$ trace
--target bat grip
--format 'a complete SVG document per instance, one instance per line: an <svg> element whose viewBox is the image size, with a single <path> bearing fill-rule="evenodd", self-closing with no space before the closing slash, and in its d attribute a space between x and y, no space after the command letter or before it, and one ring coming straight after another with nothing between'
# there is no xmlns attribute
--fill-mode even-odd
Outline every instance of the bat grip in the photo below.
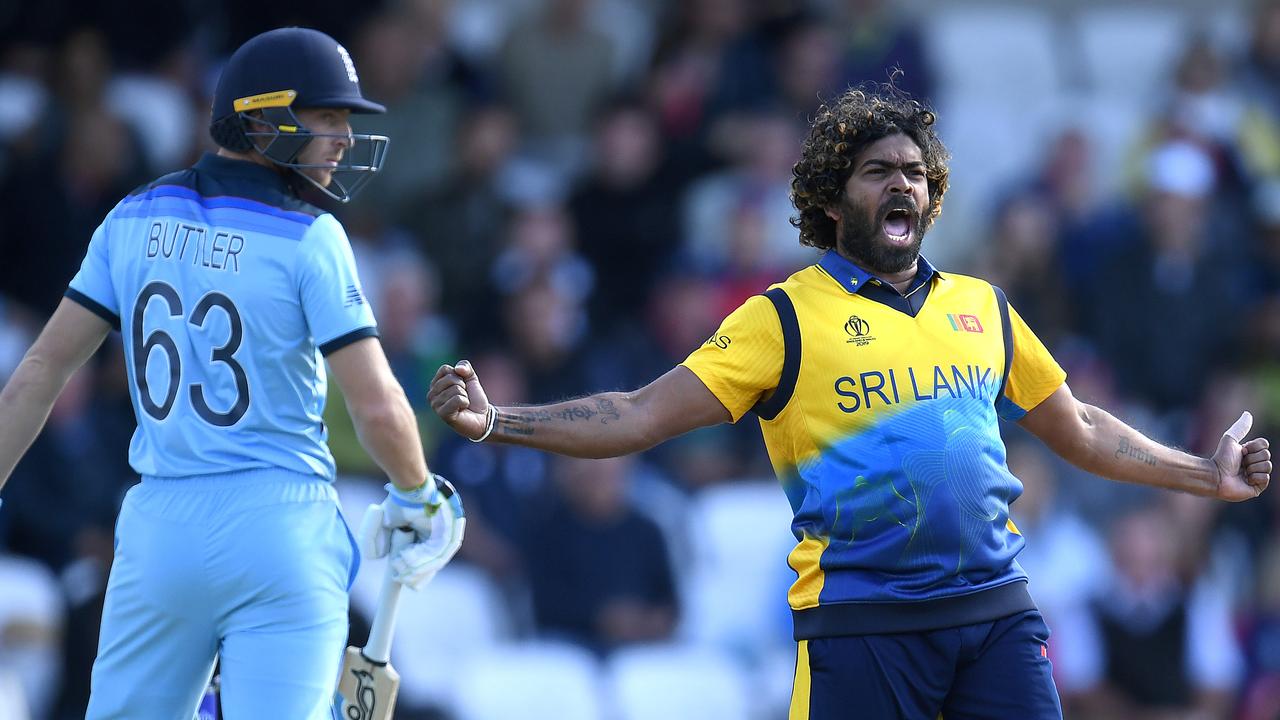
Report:
<svg viewBox="0 0 1280 720"><path fill-rule="evenodd" d="M372 622L369 638L362 651L363 655L372 662L384 664L389 661L391 642L395 627L402 584L395 580L391 564L391 558L412 540L412 534L406 531L397 529L392 532L390 552L387 557L387 566L379 599L379 603Z"/></svg>

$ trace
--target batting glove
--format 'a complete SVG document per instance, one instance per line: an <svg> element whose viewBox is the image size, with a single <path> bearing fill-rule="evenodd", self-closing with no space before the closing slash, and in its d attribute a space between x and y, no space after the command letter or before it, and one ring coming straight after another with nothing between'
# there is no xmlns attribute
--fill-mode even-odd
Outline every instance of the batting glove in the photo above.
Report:
<svg viewBox="0 0 1280 720"><path fill-rule="evenodd" d="M452 485L440 475L431 475L431 481L412 491L404 491L391 484L386 485L388 496L381 505L371 506L362 525L359 539L362 553L368 558L382 558L391 553L391 532L396 529L408 530L414 535L412 543L391 555L389 561L397 581L414 588L428 581L456 554L463 540L466 521L460 496Z"/></svg>

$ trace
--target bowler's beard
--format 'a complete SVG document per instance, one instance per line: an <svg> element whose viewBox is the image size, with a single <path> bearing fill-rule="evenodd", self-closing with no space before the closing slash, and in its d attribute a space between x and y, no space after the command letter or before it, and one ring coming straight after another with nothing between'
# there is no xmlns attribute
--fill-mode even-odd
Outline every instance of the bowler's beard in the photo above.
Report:
<svg viewBox="0 0 1280 720"><path fill-rule="evenodd" d="M894 274L908 269L917 259L928 222L912 200L902 195L884 202L874 213L864 206L854 204L846 195L841 204L841 216L843 220L837 239L837 247L841 253L859 265L879 275ZM883 223L888 213L896 208L909 211L913 234L910 244L903 246L896 246L889 243L883 232Z"/></svg>

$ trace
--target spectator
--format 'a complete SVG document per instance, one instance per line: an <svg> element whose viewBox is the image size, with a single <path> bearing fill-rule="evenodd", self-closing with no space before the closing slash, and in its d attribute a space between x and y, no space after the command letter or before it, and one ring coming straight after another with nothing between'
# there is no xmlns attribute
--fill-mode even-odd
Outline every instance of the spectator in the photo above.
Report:
<svg viewBox="0 0 1280 720"><path fill-rule="evenodd" d="M799 134L791 120L775 115L755 116L741 125L742 131L737 141L735 162L725 170L705 177L689 186L684 196L682 250L696 268L711 272L721 271L732 262L729 235L730 223L726 222L740 207L754 207L764 221L764 245L760 252L761 270L778 269L796 269L803 264L815 262L817 257L810 249L799 246L795 239L795 229L791 224L792 207L790 199L791 169L798 156Z"/></svg>
<svg viewBox="0 0 1280 720"><path fill-rule="evenodd" d="M501 240L511 215L511 200L504 187L504 175L519 139L515 121L509 110L498 106L484 106L471 111L456 129L454 164L445 178L436 184L409 195L397 212L399 223L415 234L425 254L438 266L441 277L453 280L442 283L441 307L446 316L454 320L462 333L474 332L492 322L493 316L485 312L490 287L482 280L499 253Z"/></svg>
<svg viewBox="0 0 1280 720"><path fill-rule="evenodd" d="M505 298L502 310L505 331L511 342L514 355L524 367L529 377L530 402L561 392L577 393L582 390L588 366L582 362L588 331L587 317L582 297L574 294L572 290L547 281L528 283Z"/></svg>
<svg viewBox="0 0 1280 720"><path fill-rule="evenodd" d="M726 110L723 85L734 81L734 75L748 79L765 75L766 67L763 50L749 33L752 17L746 0L693 0L689 2L674 4L659 42L649 81L649 90L663 133L682 176L688 178L707 170L715 160L706 144L712 123Z"/></svg>
<svg viewBox="0 0 1280 720"><path fill-rule="evenodd" d="M526 208L513 217L509 229L508 245L496 259L490 270L490 278L493 285L500 293L507 294L518 292L531 285L546 282L576 301L584 301L594 289L594 270L577 252L574 230L564 208L557 206Z"/></svg>
<svg viewBox="0 0 1280 720"><path fill-rule="evenodd" d="M28 153L14 158L6 176L0 179L0 193L6 199L0 211L0 225L6 229L0 237L0 250L7 259L0 268L0 292L43 314L52 312L80 261L88 241L102 216L143 177L138 147L127 125L104 106L110 60L103 36L89 29L71 32L59 50L56 97L34 129L37 133Z"/></svg>
<svg viewBox="0 0 1280 720"><path fill-rule="evenodd" d="M775 103L779 113L790 119L797 128L805 129L814 98L827 96L864 80L843 76L840 39L836 26L817 18L806 18L788 29L779 47L773 64L777 95ZM888 80L888 72L875 79L881 81Z"/></svg>
<svg viewBox="0 0 1280 720"><path fill-rule="evenodd" d="M658 278L672 262L678 244L677 209L678 187L668 173L656 120L644 106L622 101L604 112L597 125L592 166L568 202L584 258L591 263L598 275L611 281L601 284L591 301L593 322L603 328L619 322L635 327L638 316Z"/></svg>
<svg viewBox="0 0 1280 720"><path fill-rule="evenodd" d="M556 462L560 493L558 506L539 519L531 532L528 561L538 630L545 635L562 636L602 652L627 644L670 639L678 613L669 554L659 528L631 505L628 494L633 461L627 458L584 460L564 458Z"/></svg>
<svg viewBox="0 0 1280 720"><path fill-rule="evenodd" d="M1232 691L1242 672L1242 660L1232 632L1228 597L1199 567L1186 574L1178 563L1183 549L1203 547L1209 538L1180 527L1166 508L1154 505L1119 518L1112 526L1110 544L1115 572L1106 588L1095 598L1090 616L1092 625L1081 636L1096 645L1096 651L1070 686L1087 688L1071 697L1083 717L1100 720L1174 716L1225 718L1231 705Z"/></svg>
<svg viewBox="0 0 1280 720"><path fill-rule="evenodd" d="M1238 716L1239 720L1270 720L1280 716L1280 535L1277 535L1262 555L1257 584L1257 608L1246 618L1245 643L1248 675Z"/></svg>
<svg viewBox="0 0 1280 720"><path fill-rule="evenodd" d="M587 20L587 12L593 0L549 0L544 10L512 29L501 52L498 68L501 90L518 117L530 154L553 168L559 175L572 176L582 168L587 136L593 116L615 90L614 49L608 37L592 29Z"/></svg>
<svg viewBox="0 0 1280 720"><path fill-rule="evenodd" d="M1231 244L1230 218L1213 213L1214 166L1203 150L1186 142L1163 145L1150 156L1147 169L1150 189L1144 199L1137 241L1114 252L1104 263L1094 292L1109 299L1095 308L1088 327L1105 355L1116 363L1118 385L1133 399L1145 403L1164 416L1167 431L1179 439L1188 428L1188 414L1198 401L1199 389L1209 377L1211 367L1231 357L1239 328L1234 320L1246 284L1238 282L1237 254L1241 249ZM1208 286L1222 289L1210 298L1199 289ZM1159 332L1134 332L1135 321Z"/></svg>
<svg viewBox="0 0 1280 720"><path fill-rule="evenodd" d="M899 5L881 0L843 0L838 9L835 27L847 29L841 65L843 85L854 85L865 81L885 82L893 71L902 71L894 76L894 85L925 102L935 97L933 73L925 55L925 43L920 31L921 25L899 11Z"/></svg>
<svg viewBox="0 0 1280 720"><path fill-rule="evenodd" d="M1198 36L1192 38L1184 49L1175 69L1165 113L1169 133L1175 137L1179 136L1216 144L1234 154L1244 103L1236 88L1228 84L1224 59L1207 36Z"/></svg>
<svg viewBox="0 0 1280 720"><path fill-rule="evenodd" d="M1030 326L1048 329L1038 334L1049 349L1056 349L1064 331L1073 326L1069 314L1071 306L1058 259L1060 255L1058 221L1053 208L1043 196L1027 193L1008 198L998 211L993 224L992 239L985 252L987 269L979 273L1003 289Z"/></svg>
<svg viewBox="0 0 1280 720"><path fill-rule="evenodd" d="M1280 3L1276 0L1258 0L1249 26L1252 31L1247 52L1234 76L1238 79L1240 94L1249 100L1241 131L1242 156L1256 176L1275 179L1280 176Z"/></svg>
<svg viewBox="0 0 1280 720"><path fill-rule="evenodd" d="M362 87L370 97L376 97L388 108L385 114L359 118L357 131L381 134L394 138L394 149L383 168L379 191L361 194L346 211L382 215L394 211L406 197L441 180L450 165L453 146L450 139L461 116L462 95L472 72L446 43L442 3L420 2L400 5L371 18L361 30L354 48L360 61Z"/></svg>
<svg viewBox="0 0 1280 720"><path fill-rule="evenodd" d="M5 697L5 711L17 717L22 715L23 700L34 718L47 718L52 709L62 672L60 666L60 647L64 630L64 601L55 576L46 565L31 559L0 552L0 586L7 590L0 594L0 676L15 678L19 694L17 706L13 705L14 698Z"/></svg>

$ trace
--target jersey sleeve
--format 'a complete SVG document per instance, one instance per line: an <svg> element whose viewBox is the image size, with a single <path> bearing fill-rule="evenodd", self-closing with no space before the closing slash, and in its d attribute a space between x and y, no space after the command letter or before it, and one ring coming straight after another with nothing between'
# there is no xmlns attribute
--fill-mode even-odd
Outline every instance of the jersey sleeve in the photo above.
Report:
<svg viewBox="0 0 1280 720"><path fill-rule="evenodd" d="M1009 320L1012 331L1013 357L1003 395L997 403L997 410L1002 418L1013 421L1018 420L1052 394L1065 380L1066 374L1039 339L1010 305L1009 310Z"/></svg>
<svg viewBox="0 0 1280 720"><path fill-rule="evenodd" d="M111 220L109 215L93 233L87 251L80 268L69 284L65 296L106 320L116 329L120 329L120 308L110 271L108 248L108 224Z"/></svg>
<svg viewBox="0 0 1280 720"><path fill-rule="evenodd" d="M772 303L765 296L753 296L726 318L712 337L690 354L682 364L694 373L729 411L735 423L761 399L762 395L778 386L783 364L785 351L781 323Z"/></svg>
<svg viewBox="0 0 1280 720"><path fill-rule="evenodd" d="M319 216L302 238L295 270L302 307L312 336L322 354L327 355L360 339L377 336L375 319L360 282L350 243L340 223L330 215Z"/></svg>

